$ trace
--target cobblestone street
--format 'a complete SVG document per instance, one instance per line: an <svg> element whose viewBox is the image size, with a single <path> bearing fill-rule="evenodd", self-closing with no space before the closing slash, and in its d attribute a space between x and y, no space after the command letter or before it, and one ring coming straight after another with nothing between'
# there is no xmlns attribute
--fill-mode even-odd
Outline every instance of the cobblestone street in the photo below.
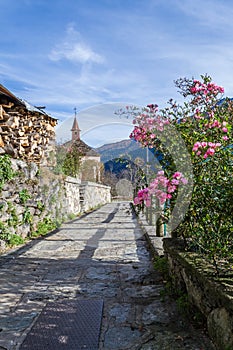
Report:
<svg viewBox="0 0 233 350"><path fill-rule="evenodd" d="M108 204L84 216L62 225L60 229L44 238L35 240L19 249L4 255L0 259L1 300L0 305L0 349L14 350L18 349L43 308L49 301L95 299L102 299L104 303L99 349L114 350L130 349L135 350L174 350L178 349L201 350L214 350L212 343L202 332L185 323L177 311L175 302L166 298L162 298L164 288L162 276L153 267L152 261L145 238L129 203L125 202Z"/></svg>

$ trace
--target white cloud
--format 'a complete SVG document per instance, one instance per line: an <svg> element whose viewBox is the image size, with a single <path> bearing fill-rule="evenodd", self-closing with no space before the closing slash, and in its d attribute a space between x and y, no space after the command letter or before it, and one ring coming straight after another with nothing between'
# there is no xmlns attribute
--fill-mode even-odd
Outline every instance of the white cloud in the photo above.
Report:
<svg viewBox="0 0 233 350"><path fill-rule="evenodd" d="M49 58L53 61L58 61L64 59L69 60L67 61L82 63L82 64L90 62L97 63L104 63L104 57L93 51L91 47L83 40L80 33L75 30L73 25L71 23L67 29L66 36L64 40L60 43L56 45L49 55Z"/></svg>

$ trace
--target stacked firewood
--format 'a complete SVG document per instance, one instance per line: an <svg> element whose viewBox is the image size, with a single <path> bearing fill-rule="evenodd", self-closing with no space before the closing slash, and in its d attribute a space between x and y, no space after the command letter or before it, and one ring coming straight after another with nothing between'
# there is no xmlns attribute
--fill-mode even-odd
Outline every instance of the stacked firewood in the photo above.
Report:
<svg viewBox="0 0 233 350"><path fill-rule="evenodd" d="M14 158L19 158L28 162L34 162L38 164L51 165L49 159L44 158L49 158L49 154L55 151L55 132L54 128L57 123L57 120L49 116L42 110L35 107L28 109L28 103L20 102L17 98L15 102L16 103L7 101L6 95L2 96L0 91L0 155L5 153L10 155ZM54 160L54 156L50 158Z"/></svg>

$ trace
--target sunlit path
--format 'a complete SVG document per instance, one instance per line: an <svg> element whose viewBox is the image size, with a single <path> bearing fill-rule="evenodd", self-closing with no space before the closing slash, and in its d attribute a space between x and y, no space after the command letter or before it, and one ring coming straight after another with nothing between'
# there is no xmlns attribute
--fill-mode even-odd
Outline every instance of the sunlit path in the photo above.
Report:
<svg viewBox="0 0 233 350"><path fill-rule="evenodd" d="M7 254L0 259L1 267L0 271L1 287L0 318L0 346L9 350L15 350L20 348L20 344L26 344L27 337L33 324L37 324L38 316L46 305L69 305L73 307L75 302L85 302L99 301L96 311L86 317L92 320L96 313L102 312L101 306L103 301L103 312L101 320L101 328L99 340L99 349L106 349L110 350L137 349L147 350L152 349L189 349L194 350L213 349L210 343L199 330L195 330L184 324L175 307L175 303L168 300L164 301L161 297L164 293L162 276L154 270L147 244L129 203L125 202L107 204L101 208L85 216L62 225L58 232L52 233L43 239L32 242L23 248L11 254ZM62 349L69 349L69 335L58 334L56 341L62 345ZM42 349L43 340L40 336L41 343L34 342L31 350ZM67 320L67 310L65 307L63 322L65 327ZM81 339L75 338L77 350Z"/></svg>

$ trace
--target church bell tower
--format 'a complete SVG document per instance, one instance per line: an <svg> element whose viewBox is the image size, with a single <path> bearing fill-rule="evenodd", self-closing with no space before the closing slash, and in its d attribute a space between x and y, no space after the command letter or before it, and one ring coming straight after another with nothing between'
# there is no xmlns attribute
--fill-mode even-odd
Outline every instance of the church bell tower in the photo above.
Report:
<svg viewBox="0 0 233 350"><path fill-rule="evenodd" d="M73 125L71 130L72 132L72 141L80 140L80 131L81 131L78 124L77 119L77 111L76 106L74 109L75 113Z"/></svg>

